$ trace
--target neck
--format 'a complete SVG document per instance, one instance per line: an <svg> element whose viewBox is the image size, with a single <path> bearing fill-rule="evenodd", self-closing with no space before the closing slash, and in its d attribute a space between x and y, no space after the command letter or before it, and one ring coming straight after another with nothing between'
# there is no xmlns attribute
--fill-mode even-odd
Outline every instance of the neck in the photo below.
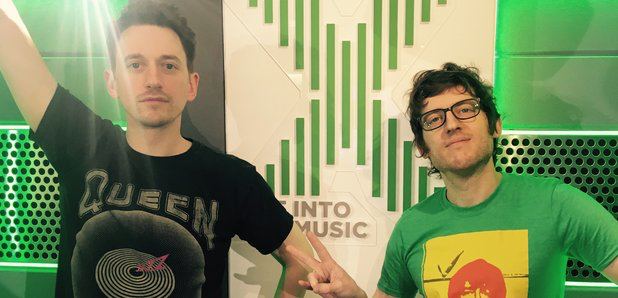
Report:
<svg viewBox="0 0 618 298"><path fill-rule="evenodd" d="M183 138L180 133L180 121L175 121L167 125L160 127L145 127L145 126L133 123L128 123L126 138L130 147L136 151L146 155L163 157L166 156L172 156L181 154L187 151L191 146L191 142Z"/></svg>
<svg viewBox="0 0 618 298"><path fill-rule="evenodd" d="M493 161L490 157L488 162L483 166L472 172L449 172L441 173L447 190L448 201L460 207L469 207L477 205L486 200L495 190L500 182L502 175L494 170Z"/></svg>

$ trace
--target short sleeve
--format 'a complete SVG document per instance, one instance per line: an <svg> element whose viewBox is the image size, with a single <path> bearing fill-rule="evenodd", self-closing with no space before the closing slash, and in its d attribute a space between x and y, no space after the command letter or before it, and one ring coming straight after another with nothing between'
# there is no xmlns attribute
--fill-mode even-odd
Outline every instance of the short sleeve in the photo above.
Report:
<svg viewBox="0 0 618 298"><path fill-rule="evenodd" d="M263 254L269 254L279 247L287 237L292 228L293 222L293 218L275 197L272 191L266 182L255 170L254 166L249 166L250 168L245 168L244 176L239 182L238 187L245 189L239 192L240 196L239 200L240 212L239 211L238 235L241 239L245 240Z"/></svg>
<svg viewBox="0 0 618 298"><path fill-rule="evenodd" d="M556 211L559 232L562 237L564 248L569 255L574 257L593 267L595 270L602 271L618 256L618 223L614 217L598 203L594 199L577 189L565 184L559 184L556 188L552 197L552 204Z"/></svg>
<svg viewBox="0 0 618 298"><path fill-rule="evenodd" d="M393 231L389 240L383 265L382 267L381 276L378 283L378 288L386 294L396 297L413 297L418 290L414 282L408 269L405 253L407 250L403 243L402 231L398 229L399 223Z"/></svg>

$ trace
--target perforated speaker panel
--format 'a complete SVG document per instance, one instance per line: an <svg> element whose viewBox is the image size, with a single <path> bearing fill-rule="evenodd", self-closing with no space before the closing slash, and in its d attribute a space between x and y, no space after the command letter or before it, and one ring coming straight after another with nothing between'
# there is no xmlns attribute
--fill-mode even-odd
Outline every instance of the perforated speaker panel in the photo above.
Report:
<svg viewBox="0 0 618 298"><path fill-rule="evenodd" d="M498 156L496 166L497 170L508 173L527 174L556 177L588 194L618 219L618 188L616 181L618 174L618 136L543 136L521 135L509 135L502 137L499 141L502 150ZM582 262L575 259L569 259L567 266L567 280L574 281L608 281L601 274Z"/></svg>

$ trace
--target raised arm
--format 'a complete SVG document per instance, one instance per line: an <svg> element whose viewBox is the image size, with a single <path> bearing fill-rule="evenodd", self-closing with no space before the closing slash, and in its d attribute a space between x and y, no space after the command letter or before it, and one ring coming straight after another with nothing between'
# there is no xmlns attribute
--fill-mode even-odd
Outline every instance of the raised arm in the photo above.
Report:
<svg viewBox="0 0 618 298"><path fill-rule="evenodd" d="M37 129L45 111L56 89L57 84L27 33L24 25L21 29L18 24L23 24L11 0L0 0L0 38L2 42L0 49L0 70L18 107L26 121L33 130Z"/></svg>

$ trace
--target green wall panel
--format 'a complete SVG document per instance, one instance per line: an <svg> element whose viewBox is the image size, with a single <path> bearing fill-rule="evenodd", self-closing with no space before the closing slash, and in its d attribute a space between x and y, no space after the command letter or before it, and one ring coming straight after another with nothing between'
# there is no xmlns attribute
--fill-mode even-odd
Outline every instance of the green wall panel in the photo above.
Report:
<svg viewBox="0 0 618 298"><path fill-rule="evenodd" d="M111 120L116 123L124 124L124 112L119 102L113 99L108 95L103 77L107 61L103 58L84 58L76 57L74 58L45 58L45 61L53 75L60 84L66 88L102 117ZM0 124L26 124L18 110L6 85L3 78L0 75Z"/></svg>
<svg viewBox="0 0 618 298"><path fill-rule="evenodd" d="M618 0L596 0L592 1L578 0L502 0L497 2L497 31L496 50L499 55L523 53L534 54L541 52L554 54L574 52L581 55L605 53L609 52L616 56L618 52Z"/></svg>
<svg viewBox="0 0 618 298"><path fill-rule="evenodd" d="M105 56L105 25L111 19L115 19L128 0L85 1L81 0L14 0L15 5L39 50L43 56L78 56L82 57Z"/></svg>
<svg viewBox="0 0 618 298"><path fill-rule="evenodd" d="M618 57L591 57L587 58L575 57L553 58L513 58L496 58L495 95L497 99L498 107L502 114L504 128L509 129L587 130L618 130L618 86L614 72L618 67Z"/></svg>

